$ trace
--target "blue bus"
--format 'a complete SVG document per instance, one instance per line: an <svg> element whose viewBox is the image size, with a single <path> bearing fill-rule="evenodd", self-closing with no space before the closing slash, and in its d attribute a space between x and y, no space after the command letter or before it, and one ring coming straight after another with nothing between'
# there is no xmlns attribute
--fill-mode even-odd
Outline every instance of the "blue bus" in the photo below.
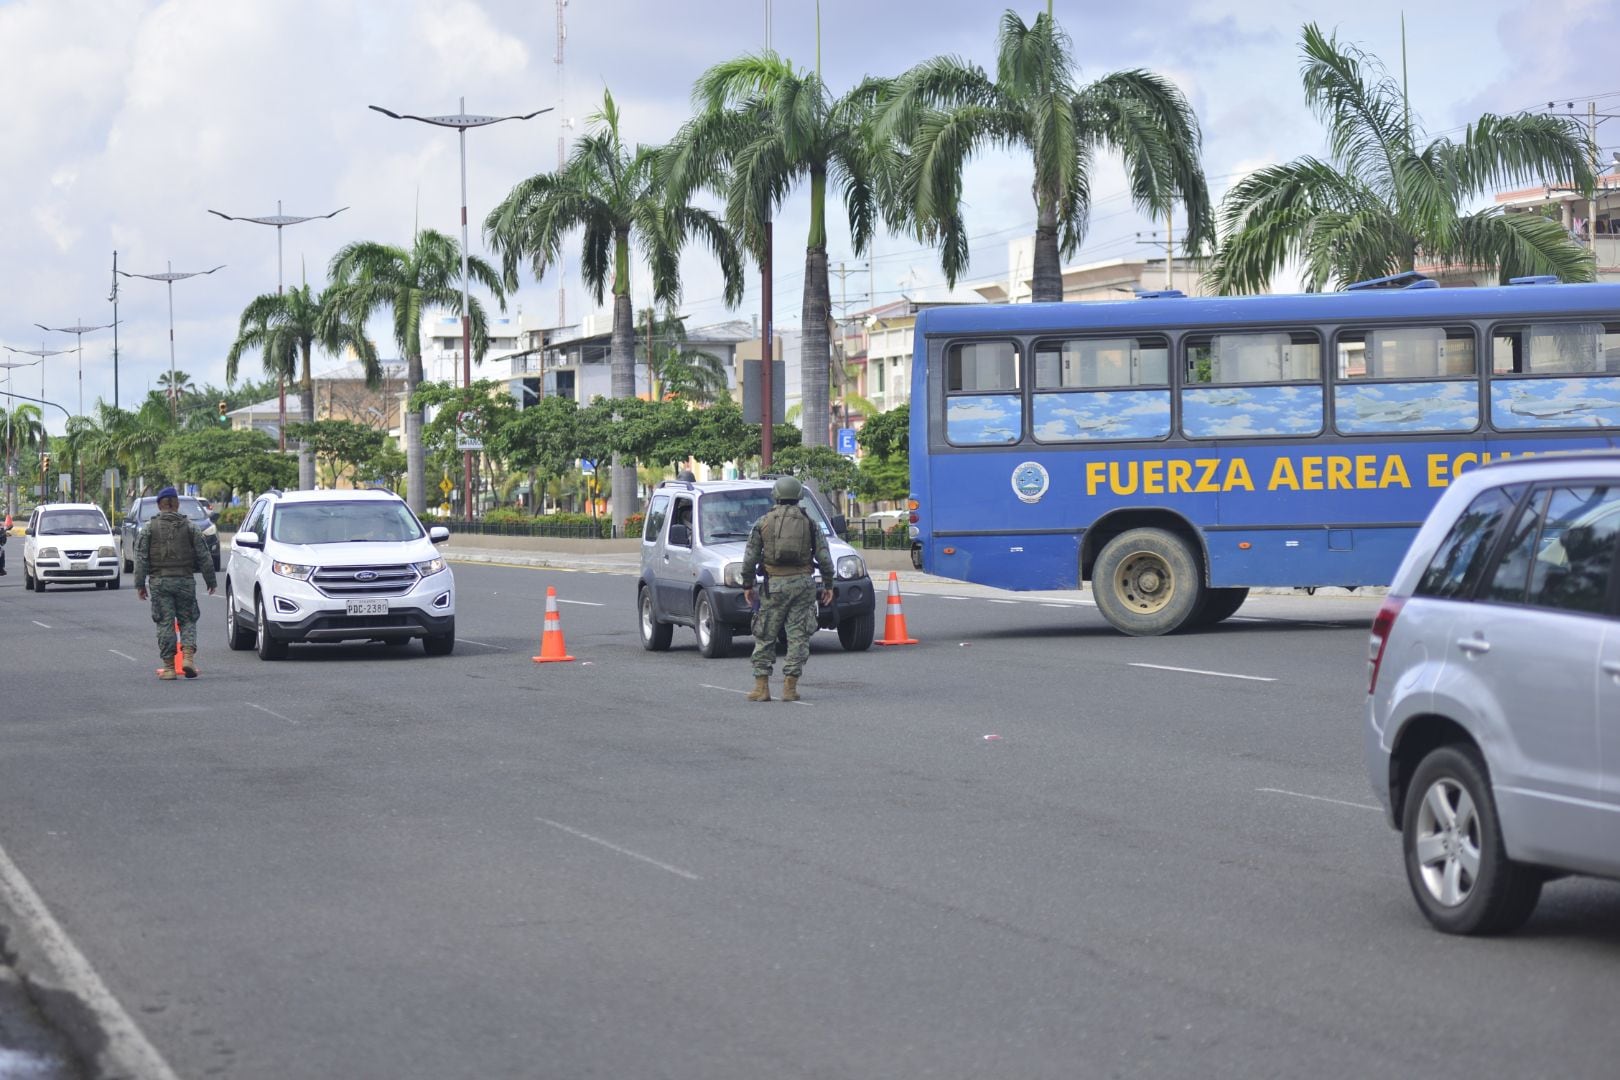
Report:
<svg viewBox="0 0 1620 1080"><path fill-rule="evenodd" d="M1237 611L1251 587L1385 586L1439 492L1463 471L1496 458L1614 446L1620 438L1620 284L1561 284L1551 278L1524 278L1502 287L1447 289L1412 273L1319 295L1190 298L1169 291L1116 302L971 306L923 310L915 327L910 440L914 560L929 573L1014 590L1073 589L1088 580L1103 617L1125 634L1154 635L1221 621Z"/></svg>

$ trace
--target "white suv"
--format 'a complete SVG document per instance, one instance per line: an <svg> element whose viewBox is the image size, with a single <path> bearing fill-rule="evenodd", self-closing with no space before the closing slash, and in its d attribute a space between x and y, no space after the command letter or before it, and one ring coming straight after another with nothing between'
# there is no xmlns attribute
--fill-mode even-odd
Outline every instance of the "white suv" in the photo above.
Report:
<svg viewBox="0 0 1620 1080"><path fill-rule="evenodd" d="M285 657L289 643L372 640L400 646L420 637L428 655L449 655L455 643L455 593L452 573L433 545L449 540L449 530L439 526L427 531L401 498L391 493L372 490L326 490L266 494L254 503L234 539L225 577L226 642L234 651L254 648L265 661Z"/></svg>
<svg viewBox="0 0 1620 1080"><path fill-rule="evenodd" d="M43 592L49 584L94 584L98 588L119 589L121 581L118 541L101 509L90 503L43 504L34 510L27 525L23 553L24 587Z"/></svg>
<svg viewBox="0 0 1620 1080"><path fill-rule="evenodd" d="M1371 784L1402 836L1408 882L1421 910L1438 929L1455 933L1506 932L1529 918L1545 880L1569 872L1620 878L1620 454L1610 452L1497 462L1464 475L1442 496L1411 546L1372 628L1366 750Z"/></svg>

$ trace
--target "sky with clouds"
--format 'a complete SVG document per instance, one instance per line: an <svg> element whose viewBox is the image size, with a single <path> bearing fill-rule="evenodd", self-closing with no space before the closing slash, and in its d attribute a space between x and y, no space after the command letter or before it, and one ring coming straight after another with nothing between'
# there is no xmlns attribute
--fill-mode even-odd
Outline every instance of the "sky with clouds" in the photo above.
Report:
<svg viewBox="0 0 1620 1080"><path fill-rule="evenodd" d="M197 381L223 382L224 358L244 304L277 284L274 230L216 219L206 209L246 214L347 212L285 230L286 279L322 284L331 254L355 238L406 244L415 225L457 232L461 197L454 132L381 118L367 104L420 113L452 112L463 94L471 112L514 113L560 104L558 112L469 134L469 199L474 225L521 177L555 168L560 117L584 126L607 86L619 102L628 138L661 143L688 117L691 83L709 64L763 44L765 0L711 0L699 6L652 0L572 0L567 9L566 80L557 77L554 3L528 0L0 0L0 94L8 104L0 123L6 194L1 203L0 342L18 348L70 348L72 335L42 335L34 326L108 323L111 252L133 273L226 269L174 286L177 364ZM1216 195L1253 166L1323 151L1321 130L1303 105L1297 72L1299 25L1315 18L1399 68L1401 5L1390 0L1343 4L1145 0L1129 6L1056 1L1056 13L1073 38L1082 78L1139 66L1173 77L1196 107L1205 136L1204 165ZM1620 81L1608 43L1620 41L1620 6L1609 0L1484 0L1468 5L1408 5L1411 100L1432 133L1450 130L1483 112L1514 110L1601 95L1600 109L1620 113ZM990 65L1001 4L962 0L822 0L823 71L835 89L948 52ZM965 188L974 280L1006 273L1008 239L1034 228L1026 164L1011 154L986 153L971 165ZM154 281L124 280L120 305L120 401L136 401L168 365L166 289ZM942 282L936 256L907 237L879 236L870 270L847 277L850 309ZM1154 229L1123 199L1117 165L1101 163L1091 234L1078 262L1150 252L1137 235ZM777 227L777 325L797 327L807 214L802 193L792 198ZM570 322L591 306L572 267L538 282L529 277L509 304L546 324L556 322L559 283L567 289ZM815 64L815 3L774 0L772 44L802 66ZM713 261L695 252L684 263L686 304L697 325L727 318ZM113 393L110 333L85 336L84 383L86 406ZM74 356L46 359L46 397L76 407ZM834 211L828 256L863 270ZM38 393L37 367L12 372L19 392ZM1605 152L1620 146L1620 119L1598 129ZM757 274L736 317L757 312ZM387 356L397 353L380 321L373 329Z"/></svg>

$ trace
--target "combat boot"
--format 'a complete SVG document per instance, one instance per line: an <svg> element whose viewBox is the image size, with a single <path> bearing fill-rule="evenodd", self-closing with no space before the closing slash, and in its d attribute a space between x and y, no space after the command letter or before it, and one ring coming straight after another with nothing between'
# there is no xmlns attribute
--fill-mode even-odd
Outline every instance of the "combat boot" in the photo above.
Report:
<svg viewBox="0 0 1620 1080"><path fill-rule="evenodd" d="M782 701L796 701L800 700L800 696L797 691L798 676L793 676L789 675L784 678L782 697Z"/></svg>
<svg viewBox="0 0 1620 1080"><path fill-rule="evenodd" d="M748 701L771 701L768 676L756 676L754 689L747 696Z"/></svg>

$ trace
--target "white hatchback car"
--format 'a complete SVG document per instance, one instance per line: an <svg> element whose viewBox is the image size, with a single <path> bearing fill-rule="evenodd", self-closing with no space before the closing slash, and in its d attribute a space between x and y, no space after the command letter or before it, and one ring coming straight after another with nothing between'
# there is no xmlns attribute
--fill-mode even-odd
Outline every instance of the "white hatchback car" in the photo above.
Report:
<svg viewBox="0 0 1620 1080"><path fill-rule="evenodd" d="M1454 933L1506 932L1529 918L1545 880L1568 872L1620 878L1620 454L1604 452L1520 459L1489 465L1461 477L1437 503L1406 556L1372 629L1366 751L1370 781L1402 837L1407 878L1419 908L1438 929Z"/></svg>
<svg viewBox="0 0 1620 1080"><path fill-rule="evenodd" d="M86 503L42 504L32 512L26 528L23 556L24 587L43 593L49 584L93 584L98 588L118 589L122 582L117 540L105 515L97 505Z"/></svg>
<svg viewBox="0 0 1620 1080"><path fill-rule="evenodd" d="M323 490L265 494L256 500L235 536L225 577L226 643L234 650L256 649L262 660L283 659L290 643L372 640L400 646L420 637L428 655L449 655L455 644L455 591L452 571L433 545L449 540L447 528L425 529L403 500L389 492L370 490Z"/></svg>

